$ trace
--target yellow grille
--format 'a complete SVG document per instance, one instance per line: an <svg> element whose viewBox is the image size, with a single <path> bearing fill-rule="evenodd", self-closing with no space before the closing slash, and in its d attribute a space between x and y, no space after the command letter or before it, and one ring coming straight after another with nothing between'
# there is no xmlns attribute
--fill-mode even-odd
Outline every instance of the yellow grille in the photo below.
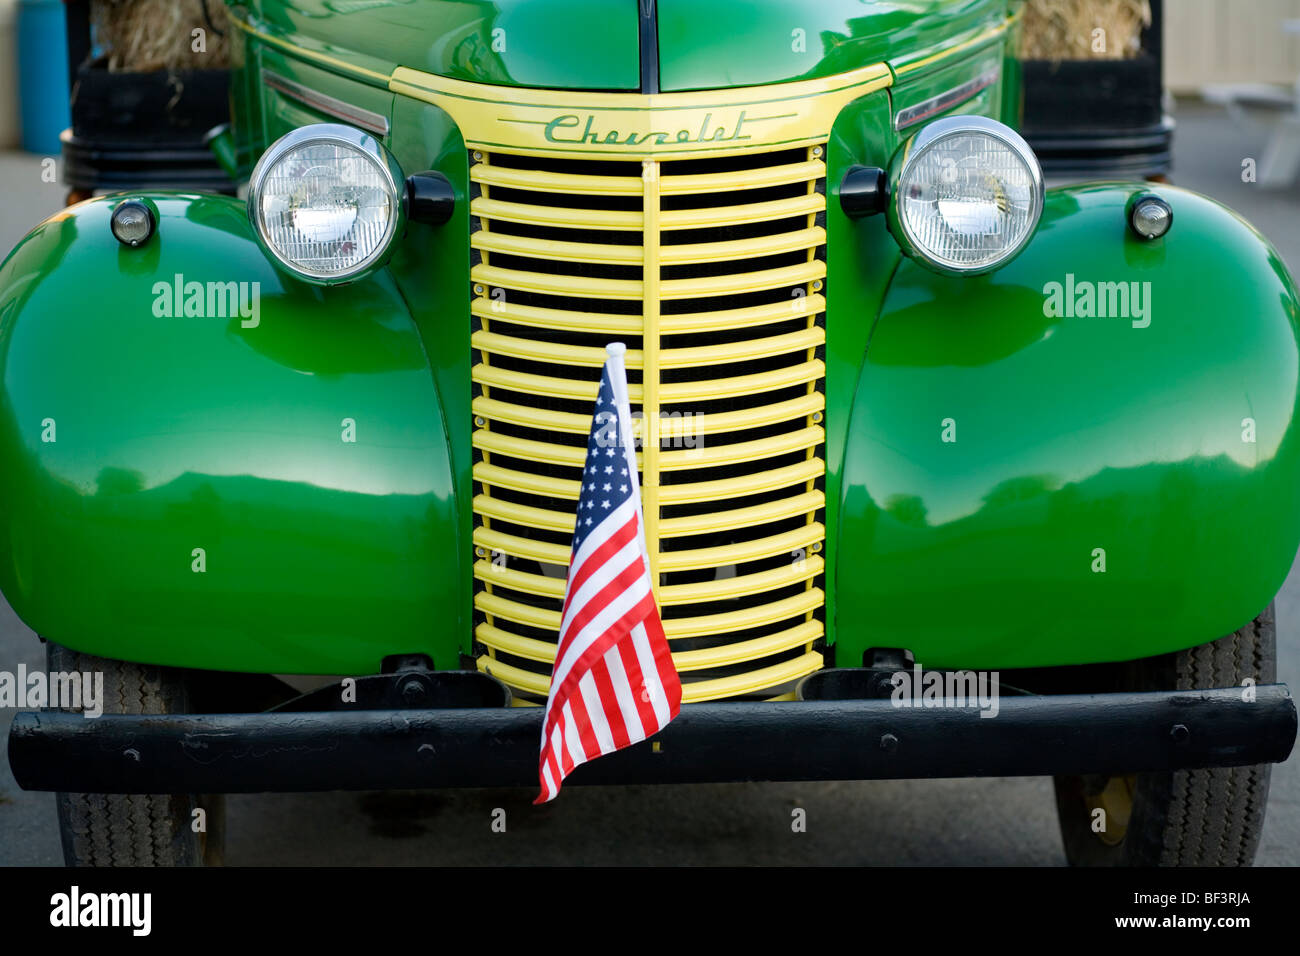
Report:
<svg viewBox="0 0 1300 956"><path fill-rule="evenodd" d="M737 156L656 161L558 159L501 152L473 152L473 331L476 629L479 667L510 684L523 700L541 701L548 691L590 416L607 342L625 341L633 415L640 414L643 505L656 594L687 702L732 697L789 697L796 680L821 667L823 496L824 174L821 145Z"/></svg>

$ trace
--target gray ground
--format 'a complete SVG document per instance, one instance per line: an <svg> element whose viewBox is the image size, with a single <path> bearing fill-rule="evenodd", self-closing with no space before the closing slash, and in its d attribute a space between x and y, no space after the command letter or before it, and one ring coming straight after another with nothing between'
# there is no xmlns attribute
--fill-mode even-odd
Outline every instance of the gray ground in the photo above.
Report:
<svg viewBox="0 0 1300 956"><path fill-rule="evenodd" d="M1048 779L1024 778L782 785L728 785L667 788L571 788L555 805L530 808L531 791L474 791L451 793L260 795L230 797L229 864L620 863L825 863L968 865L1003 864L1061 865L1064 861ZM1294 272L1300 272L1300 187L1272 194L1239 180L1242 158L1260 156L1265 129L1233 124L1217 109L1183 103L1179 109L1175 181L1222 200L1245 215L1277 245ZM0 865L61 863L52 795L18 791L9 773L3 745L12 713L0 710ZM62 187L41 183L39 157L0 153L0 249L8 249L29 227L61 205ZM1300 757L1276 768L1258 864L1300 864ZM1280 679L1300 689L1300 564L1295 566L1278 598ZM34 636L0 600L0 670L42 664L44 652ZM791 811L798 806L807 811L807 833L791 833ZM494 807L506 809L507 833L492 833L490 823Z"/></svg>

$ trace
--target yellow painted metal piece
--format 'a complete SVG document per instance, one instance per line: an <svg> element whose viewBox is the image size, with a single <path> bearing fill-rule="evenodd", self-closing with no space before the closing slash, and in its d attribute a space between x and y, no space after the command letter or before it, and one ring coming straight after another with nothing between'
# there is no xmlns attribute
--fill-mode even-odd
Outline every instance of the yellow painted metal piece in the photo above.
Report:
<svg viewBox="0 0 1300 956"><path fill-rule="evenodd" d="M720 533L733 528L757 525L815 512L825 505L823 492L813 490L787 498L748 507L668 519L662 519L660 526L660 536L666 538L709 533Z"/></svg>
<svg viewBox="0 0 1300 956"><path fill-rule="evenodd" d="M665 384L661 386L661 402L677 404L688 404L712 399L737 398L819 380L824 377L824 364L819 360L812 360L777 370L731 377L693 382Z"/></svg>
<svg viewBox="0 0 1300 956"><path fill-rule="evenodd" d="M824 442L824 430L819 426L810 426L800 430L766 438L720 445L706 443L702 448L691 448L662 452L659 461L659 470L670 471L727 465L756 461L790 452L813 448Z"/></svg>
<svg viewBox="0 0 1300 956"><path fill-rule="evenodd" d="M661 261L663 265L725 261L731 260L736 261L807 249L814 249L826 242L825 230L818 226L793 232L742 239L707 243L677 244L661 249ZM620 247L607 247L611 254L620 251ZM605 261L625 261L620 258Z"/></svg>
<svg viewBox="0 0 1300 956"><path fill-rule="evenodd" d="M524 505L488 495L476 495L473 500L473 506L476 513L488 517L526 526L573 534L576 515L571 511L558 512L532 506Z"/></svg>
<svg viewBox="0 0 1300 956"><path fill-rule="evenodd" d="M763 427L816 413L824 409L824 397L817 391L804 396L773 404L720 413L701 414L697 416L661 419L660 434L665 441L683 441L687 439L702 439L708 435ZM477 417L522 426L572 434L587 435L592 423L587 415L524 406L480 396L473 399L472 410ZM634 429L639 435L638 422L634 422Z"/></svg>
<svg viewBox="0 0 1300 956"><path fill-rule="evenodd" d="M474 465L472 474L475 481L487 486L504 488L519 492L526 492L550 497L577 500L580 490L578 481L553 478L522 472L486 462L479 462Z"/></svg>
<svg viewBox="0 0 1300 956"><path fill-rule="evenodd" d="M566 365L573 365L598 368L603 366L606 355L604 348L572 346L487 332L479 331L472 334L471 341L473 347L490 353ZM642 368L642 354L640 350L628 350L625 356L625 366L630 369ZM590 418L586 430L590 428Z"/></svg>
<svg viewBox="0 0 1300 956"><path fill-rule="evenodd" d="M661 590L660 603L665 606L693 603L701 603L738 597L812 580L824 571L824 561L814 554L801 562L793 562L778 568L752 574L720 578L711 581L676 585L666 585Z"/></svg>
<svg viewBox="0 0 1300 956"><path fill-rule="evenodd" d="M504 563L498 564L486 559L476 561L473 568L475 577L485 583L490 583L513 590L559 600L563 598L566 583L564 578L530 573L517 570Z"/></svg>
<svg viewBox="0 0 1300 956"><path fill-rule="evenodd" d="M752 561L783 554L800 554L825 537L824 528L817 522L791 531L739 543L663 553L660 560L661 570L665 572L702 568L713 568Z"/></svg>
<svg viewBox="0 0 1300 956"><path fill-rule="evenodd" d="M579 193L583 194L637 196L642 194L642 183L638 177L588 176L478 164L471 171L471 180L483 184L520 189L560 193Z"/></svg>
<svg viewBox="0 0 1300 956"><path fill-rule="evenodd" d="M642 198L645 226L643 241L643 284L645 292L643 307L642 352L643 368L651 371L643 377L641 446L643 450L641 484L642 508L648 553L650 581L656 600L662 583L660 576L660 483L661 459L660 414L662 397L659 372L661 366L660 305L664 284L661 279L660 247L664 216L660 206L661 163L652 159L644 159L642 175L643 193Z"/></svg>
<svg viewBox="0 0 1300 956"><path fill-rule="evenodd" d="M725 90L650 95L487 87L402 67L395 68L388 86L392 92L437 105L454 119L470 148L559 156L569 158L683 159L765 152L777 147L796 148L824 142L840 109L857 98L892 85L893 75L887 64L879 63L831 77ZM821 174L810 170L806 178L815 180Z"/></svg>
<svg viewBox="0 0 1300 956"><path fill-rule="evenodd" d="M483 451L498 453L525 460L568 465L577 468L585 463L586 447L568 446L530 439L524 439L484 429L474 432L472 440L473 446ZM642 461L638 455L638 465Z"/></svg>
<svg viewBox="0 0 1300 956"><path fill-rule="evenodd" d="M471 215L479 217L540 226L568 227L576 230L594 228L616 230L642 230L643 220L641 213L613 210L576 210L559 207L544 206L481 198L472 200L470 207Z"/></svg>
<svg viewBox="0 0 1300 956"><path fill-rule="evenodd" d="M485 652L477 664L526 696L544 697L556 643L541 636L558 630L576 501L598 375L608 341L625 340L651 577L688 701L740 696L789 700L793 681L820 667L823 593L821 458L824 366L821 362L825 231L815 223L824 206L822 149L808 146L803 162L755 163L748 169L675 175L671 157L646 156L606 175L529 168L523 159L494 165L491 151L479 151L473 177L484 193L472 201L481 226L471 239L482 260L473 268L476 355L473 444L483 458L474 465L477 640ZM736 239L677 243L673 230L735 228ZM800 192L760 203L745 202L744 187L756 184ZM501 187L537 193L538 202L503 202L491 190ZM726 306L744 296L775 299L758 305ZM780 255L786 260L763 269L753 264ZM550 263L587 263L594 268L552 267ZM628 210L633 182L641 200Z"/></svg>
<svg viewBox="0 0 1300 956"><path fill-rule="evenodd" d="M615 315L599 316L589 313L515 304L507 300L491 300L485 297L477 297L471 301L471 314L481 319L495 318L514 323L549 329L587 331L596 326L600 320L604 320L604 326L613 334L639 334L641 326L640 316Z"/></svg>
<svg viewBox="0 0 1300 956"><path fill-rule="evenodd" d="M660 288L660 297L665 300L735 295L810 282L826 277L825 264L818 259L800 265L727 275L663 281Z"/></svg>
<svg viewBox="0 0 1300 956"><path fill-rule="evenodd" d="M634 280L619 280L530 272L478 264L471 271L471 280L475 283L521 291L563 296L575 296L591 298L640 300L643 295L642 283Z"/></svg>
<svg viewBox="0 0 1300 956"><path fill-rule="evenodd" d="M742 476L670 485L663 489L661 500L664 505L715 501L767 492L795 484L812 481L824 474L825 466L823 460L812 458L803 462L763 472L757 472ZM578 496L575 483L574 497Z"/></svg>
<svg viewBox="0 0 1300 956"><path fill-rule="evenodd" d="M474 529L473 541L476 548L482 548L485 553L490 554L497 552L510 556L535 560L543 563L567 567L569 560L569 547L562 545L555 545L482 527Z"/></svg>
<svg viewBox="0 0 1300 956"><path fill-rule="evenodd" d="M705 207L661 213L660 228L667 230L746 225L751 223L782 219L819 212L824 208L824 201L820 196L812 195L733 206Z"/></svg>
<svg viewBox="0 0 1300 956"><path fill-rule="evenodd" d="M695 194L758 189L774 186L820 179L826 175L825 164L819 161L806 161L801 163L772 166L757 170L732 171L719 173L684 175L670 175L662 177L660 193L665 196L687 194Z"/></svg>
<svg viewBox="0 0 1300 956"><path fill-rule="evenodd" d="M773 687L791 683L821 668L824 664L821 654L813 650L793 659L763 668L731 676L683 683L682 703L696 703L751 694ZM545 699L549 691L549 676L486 657L480 657L476 663L478 670L495 677L518 689ZM789 694L779 695L785 699L793 699Z"/></svg>
<svg viewBox="0 0 1300 956"><path fill-rule="evenodd" d="M956 43L945 42L942 49L932 54L924 55L900 64L895 69L896 75L901 78L947 60L959 58L977 48L1000 40L1015 21L1018 14L991 28L982 29L966 40Z"/></svg>
<svg viewBox="0 0 1300 956"><path fill-rule="evenodd" d="M809 294L784 302L713 312L700 312L675 314L661 318L662 331L666 334L683 334L714 329L735 329L783 321L793 318L809 317L825 311L825 299L819 294Z"/></svg>
<svg viewBox="0 0 1300 956"><path fill-rule="evenodd" d="M483 252L496 252L532 258L563 261L639 265L644 256L640 246L629 246L547 240L480 231L471 237L471 246Z"/></svg>
<svg viewBox="0 0 1300 956"><path fill-rule="evenodd" d="M594 381L583 381L525 373L509 372L503 369L484 365L477 365L472 369L471 378L477 384L504 388L527 393L551 395L594 402L597 394L598 383ZM641 402L641 385L629 383L629 399L633 402Z"/></svg>

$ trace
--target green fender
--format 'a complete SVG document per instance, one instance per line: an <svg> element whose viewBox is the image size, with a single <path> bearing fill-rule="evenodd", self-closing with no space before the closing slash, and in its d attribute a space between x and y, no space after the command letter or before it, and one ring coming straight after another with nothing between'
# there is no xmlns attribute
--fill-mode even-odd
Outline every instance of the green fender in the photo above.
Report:
<svg viewBox="0 0 1300 956"><path fill-rule="evenodd" d="M223 197L149 193L159 212L158 233L140 250L123 247L109 233L112 200L90 200L50 218L30 234L0 267L0 588L21 618L42 636L85 652L149 663L258 672L346 674L376 672L385 654L428 653L438 667L457 667L460 639L469 629L457 556L470 551L460 529L441 402L419 332L388 272L344 287L322 288L298 282L273 269L253 239L244 203ZM207 299L207 283L245 283L244 313L222 296ZM183 277L181 314L175 314L175 277ZM205 284L201 302L189 283Z"/></svg>
<svg viewBox="0 0 1300 956"><path fill-rule="evenodd" d="M906 259L899 265L876 322L858 381L844 458L837 566L837 661L857 665L868 647L908 647L928 667L1006 668L1126 660L1188 647L1229 634L1262 610L1282 585L1300 542L1300 437L1297 433L1297 289L1284 264L1262 236L1225 207L1186 190L1158 187L1176 213L1171 232L1160 241L1139 241L1125 226L1126 203L1142 186L1100 184L1050 191L1038 234L1020 258L994 274L977 278L943 278ZM1138 283L1147 313L1129 304L1128 317L1086 317L1086 283ZM1102 287L1109 312L1120 311L1119 291ZM1077 309L1063 316L1065 292L1072 284Z"/></svg>

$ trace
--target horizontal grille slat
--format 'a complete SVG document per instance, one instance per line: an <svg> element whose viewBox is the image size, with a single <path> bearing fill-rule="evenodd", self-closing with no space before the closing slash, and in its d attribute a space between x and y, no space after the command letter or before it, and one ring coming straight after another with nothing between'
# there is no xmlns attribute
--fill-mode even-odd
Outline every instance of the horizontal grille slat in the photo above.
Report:
<svg viewBox="0 0 1300 956"><path fill-rule="evenodd" d="M579 276L545 274L479 265L471 269L471 281L491 286L562 296L640 300L643 296L643 284L638 280L624 280Z"/></svg>
<svg viewBox="0 0 1300 956"><path fill-rule="evenodd" d="M674 440L688 435L705 436L716 433L754 429L795 418L816 414L824 409L824 398L819 392L782 402L727 412L712 413L694 420L682 418L661 420L659 433L663 439ZM479 417L521 426L542 428L552 431L586 436L591 425L590 415L571 413L480 397L473 399L472 411Z"/></svg>
<svg viewBox="0 0 1300 956"><path fill-rule="evenodd" d="M641 196L642 184L640 177L620 176L592 176L560 173L522 168L511 168L477 164L471 169L471 181L481 184L559 193L578 193L604 195Z"/></svg>
<svg viewBox="0 0 1300 956"><path fill-rule="evenodd" d="M824 200L819 196L814 195L734 206L720 206L664 212L661 219L661 227L667 230L694 229L725 226L735 226L772 220L814 215L824 208Z"/></svg>
<svg viewBox="0 0 1300 956"><path fill-rule="evenodd" d="M659 369L685 368L752 361L763 357L816 348L824 343L824 331L817 327L783 335L696 348L660 350ZM606 357L605 349L598 347L577 347L488 332L480 330L472 334L472 345L481 351L552 363L601 368ZM642 369L643 355L640 349L629 349L625 354L625 366L630 369Z"/></svg>
<svg viewBox="0 0 1300 956"><path fill-rule="evenodd" d="M609 341L625 342L652 580L687 702L725 698L791 699L795 681L823 665L824 456L825 168L820 145L743 156L659 161L573 160L477 150L472 168L472 298L475 598L477 666L512 685L521 703L541 703L548 692L592 407Z"/></svg>
<svg viewBox="0 0 1300 956"><path fill-rule="evenodd" d="M644 224L644 219L641 213L612 210L576 210L559 207L540 206L514 202L476 199L471 201L470 212L474 217L545 226L554 226L576 230L588 229L641 230Z"/></svg>
<svg viewBox="0 0 1300 956"><path fill-rule="evenodd" d="M819 159L804 162L718 173L667 175L661 177L661 191L663 195L701 194L743 190L754 190L779 185L801 183L825 177L825 166Z"/></svg>
<svg viewBox="0 0 1300 956"><path fill-rule="evenodd" d="M683 681L682 703L697 703L730 697L748 696L767 688L789 684L821 668L825 664L820 654L813 651L787 661L732 676L694 681ZM480 671L495 677L512 686L544 699L549 691L549 666L545 673L527 670L487 657L480 657L476 663Z"/></svg>
<svg viewBox="0 0 1300 956"><path fill-rule="evenodd" d="M815 588L803 591L794 596L767 604L749 608L739 612L734 611L689 618L671 618L663 622L665 634L671 640L730 633L756 628L808 612L821 606L824 596L820 590ZM547 630L558 630L561 620L561 612L506 598L482 591L475 596L475 607L489 616Z"/></svg>

